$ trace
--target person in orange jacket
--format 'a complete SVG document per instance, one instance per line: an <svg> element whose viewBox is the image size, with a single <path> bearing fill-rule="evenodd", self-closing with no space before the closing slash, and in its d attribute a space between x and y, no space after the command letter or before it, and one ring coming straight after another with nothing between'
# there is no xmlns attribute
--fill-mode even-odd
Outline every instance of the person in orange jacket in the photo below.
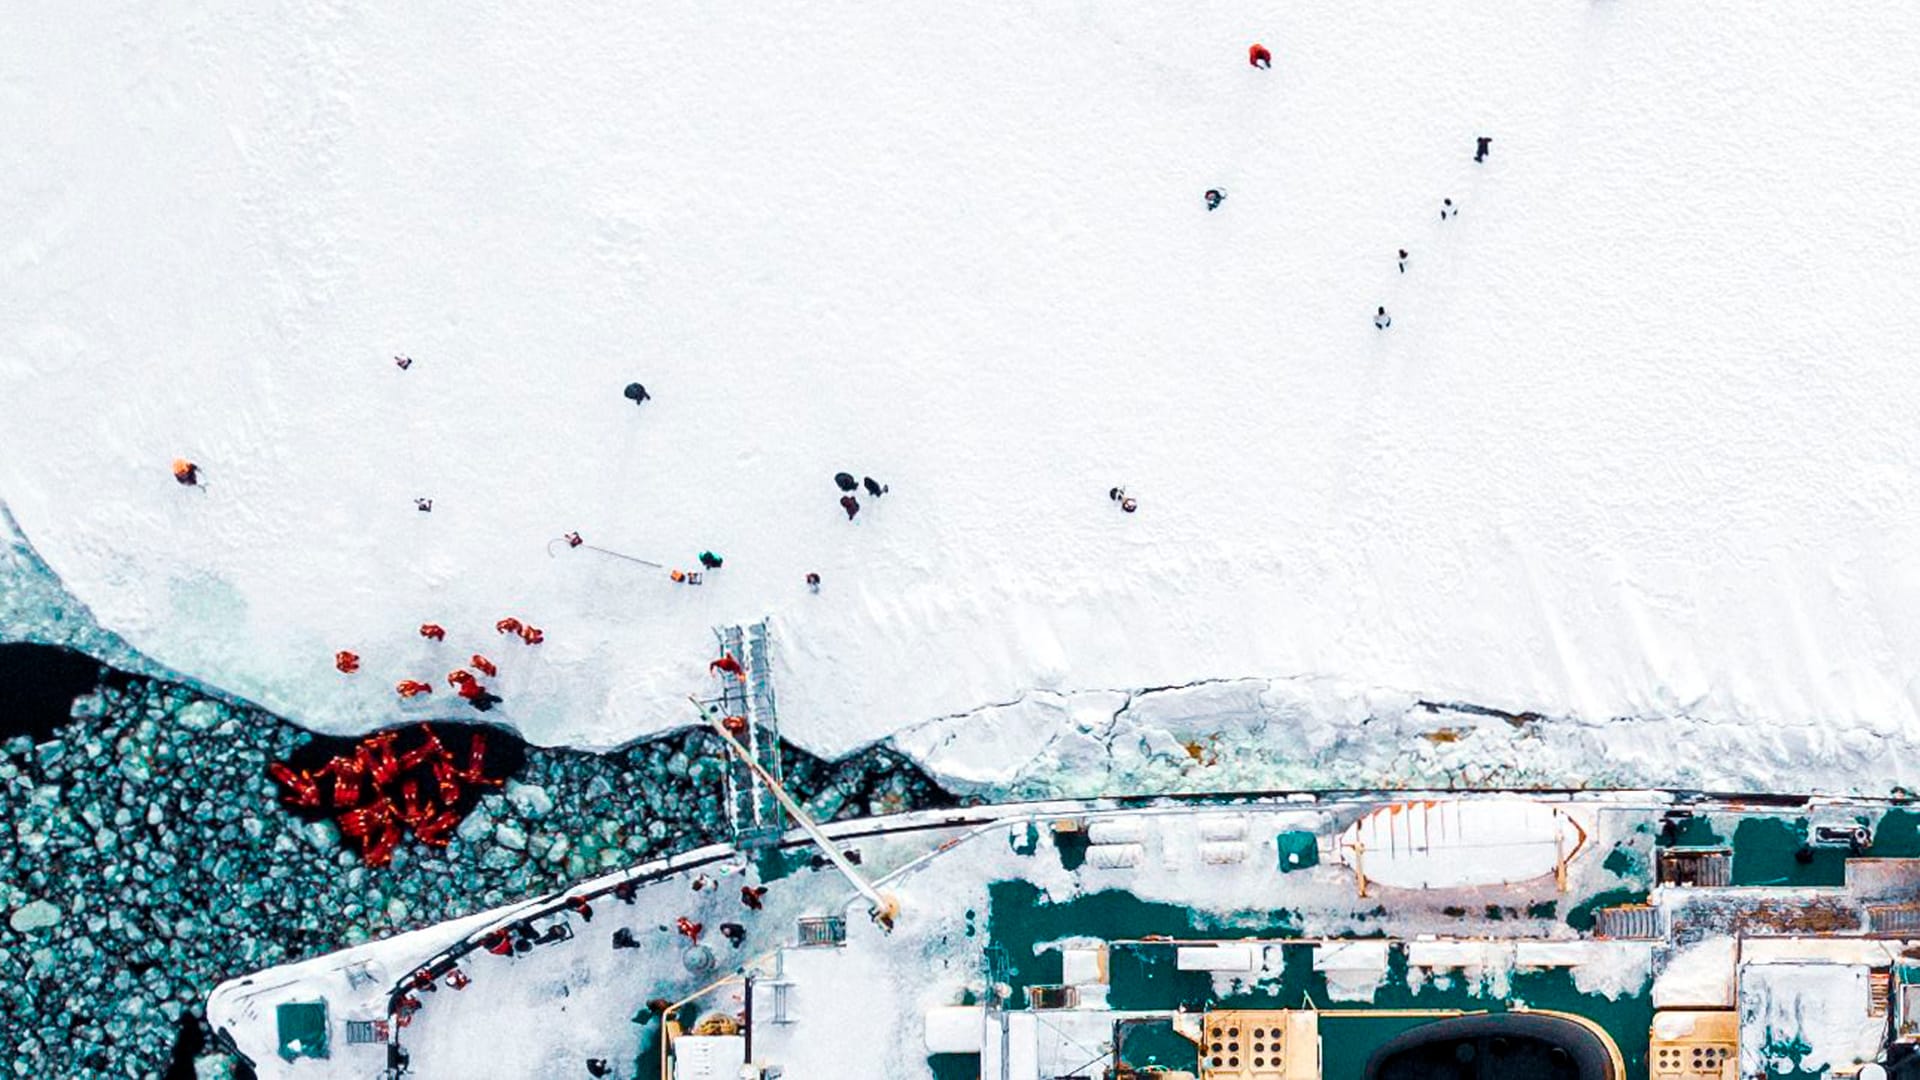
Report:
<svg viewBox="0 0 1920 1080"><path fill-rule="evenodd" d="M446 633L443 627L433 623L423 623L419 629L419 634L424 638L435 641L444 641Z"/></svg>
<svg viewBox="0 0 1920 1080"><path fill-rule="evenodd" d="M1251 66L1264 69L1271 69L1272 53L1263 45L1256 42L1249 47L1249 61Z"/></svg>
<svg viewBox="0 0 1920 1080"><path fill-rule="evenodd" d="M745 681L744 671L737 659L728 654L724 654L723 657L710 663L710 674L716 672L725 672L733 675L742 681Z"/></svg>
<svg viewBox="0 0 1920 1080"><path fill-rule="evenodd" d="M522 630L522 623L515 617L506 617L496 622L496 631L501 634L518 633Z"/></svg>
<svg viewBox="0 0 1920 1080"><path fill-rule="evenodd" d="M488 692L471 673L461 669L449 674L448 679L449 683L457 688L458 695L479 711L488 711L502 699Z"/></svg>
<svg viewBox="0 0 1920 1080"><path fill-rule="evenodd" d="M432 688L430 684L410 679L399 681L396 687L396 692L403 698L411 698L424 694L432 694Z"/></svg>
<svg viewBox="0 0 1920 1080"><path fill-rule="evenodd" d="M177 482L184 486L197 486L199 482L199 471L196 464L186 459L175 459L172 464L172 473Z"/></svg>
<svg viewBox="0 0 1920 1080"><path fill-rule="evenodd" d="M526 645L540 645L544 640L544 632L538 628L529 625L521 627L518 634Z"/></svg>
<svg viewBox="0 0 1920 1080"><path fill-rule="evenodd" d="M349 674L355 673L360 669L359 657L351 651L341 650L336 653L335 661L336 669L342 673Z"/></svg>
<svg viewBox="0 0 1920 1080"><path fill-rule="evenodd" d="M487 658L480 654L473 654L470 659L472 666L490 678L498 676L497 667Z"/></svg>

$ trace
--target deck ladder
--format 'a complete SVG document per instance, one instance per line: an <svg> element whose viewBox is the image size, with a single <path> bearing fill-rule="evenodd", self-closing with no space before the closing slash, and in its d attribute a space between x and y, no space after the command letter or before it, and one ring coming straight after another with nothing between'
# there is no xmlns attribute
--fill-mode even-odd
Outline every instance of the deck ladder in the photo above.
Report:
<svg viewBox="0 0 1920 1080"><path fill-rule="evenodd" d="M1920 933L1920 905L1908 904L1872 905L1867 908L1869 933L1876 935L1893 935L1906 936Z"/></svg>
<svg viewBox="0 0 1920 1080"><path fill-rule="evenodd" d="M738 716L746 719L746 730L737 737L755 759L776 780L782 777L778 718L771 673L771 642L765 620L746 626L729 626L715 629L720 655L732 655L746 672L745 680L724 672L717 673L717 695L706 702L725 716ZM730 758L725 778L725 806L737 847L754 849L777 843L787 826L784 810L760 776L742 762Z"/></svg>
<svg viewBox="0 0 1920 1080"><path fill-rule="evenodd" d="M1656 863L1659 884L1669 886L1724 887L1731 884L1732 852L1726 848L1704 849L1668 848L1659 852Z"/></svg>
<svg viewBox="0 0 1920 1080"><path fill-rule="evenodd" d="M1644 903L1603 908L1596 913L1596 935L1603 938L1625 940L1656 940L1665 936L1662 930L1659 909Z"/></svg>

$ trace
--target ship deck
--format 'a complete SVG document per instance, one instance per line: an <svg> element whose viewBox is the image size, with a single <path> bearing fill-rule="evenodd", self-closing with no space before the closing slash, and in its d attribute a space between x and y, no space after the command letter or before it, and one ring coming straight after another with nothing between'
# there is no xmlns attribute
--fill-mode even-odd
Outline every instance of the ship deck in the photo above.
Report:
<svg viewBox="0 0 1920 1080"><path fill-rule="evenodd" d="M1791 1050L1795 1068L1873 1051L1887 1018L1903 937L1874 933L1874 920L1919 898L1920 815L1869 808L1874 841L1859 852L1807 844L1807 811L1730 805L1662 829L1664 800L1598 799L1557 802L1577 828L1473 837L1446 834L1468 818L1433 820L1413 852L1351 851L1359 824L1387 801L1055 806L957 812L837 832L900 912L890 931L874 923L852 887L802 845L761 854L714 851L638 878L625 900L607 891L611 878L582 887L592 917L560 901L515 917L542 943L510 956L441 949L432 991L415 991L388 1043L335 1045L330 1061L264 1062L260 1076L378 1076L400 1061L408 1078L586 1076L592 1059L618 1077L663 1078L671 1068L661 1039L682 1039L679 1079L738 1074L729 1054L783 1067L785 1077L1096 1077L1127 1069L1228 1077L1195 1043L1204 1016L1313 1014L1319 1036L1311 1076L1363 1080L1373 1050L1415 1026L1457 1014L1563 1013L1581 1017L1618 1049L1618 1080L1677 1080L1649 1065L1657 1009L1767 1022L1825 1008L1841 1017L1806 1047L1743 1037L1727 1070L1771 1069ZM1659 930L1639 941L1596 936L1596 913L1652 900ZM1670 854L1725 853L1729 880L1662 888ZM1770 938L1772 968L1739 976L1733 938ZM340 996L334 1021L383 1019L388 1000ZM1418 877L1418 886L1359 880L1367 869ZM1578 842L1537 873L1541 844ZM949 1047L956 1017L975 1028L974 1043ZM744 884L767 887L762 911L741 904ZM1792 1000L1793 985L1829 986L1820 1002ZM683 1002L668 1024L648 1002ZM682 918L703 926L696 946L677 926ZM719 1065L694 1065L691 1049L712 1050ZM726 922L742 927L736 946L719 933Z"/></svg>

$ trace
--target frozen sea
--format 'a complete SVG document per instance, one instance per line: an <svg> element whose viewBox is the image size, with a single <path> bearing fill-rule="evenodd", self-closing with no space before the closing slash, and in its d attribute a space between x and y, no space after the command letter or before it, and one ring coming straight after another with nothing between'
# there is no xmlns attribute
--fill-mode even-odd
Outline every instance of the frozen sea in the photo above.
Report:
<svg viewBox="0 0 1920 1080"><path fill-rule="evenodd" d="M123 3L9 9L0 46L0 496L49 567L129 658L335 733L460 710L446 695L402 710L392 688L479 650L501 650L503 718L539 744L608 747L686 722L719 626L772 617L785 733L829 756L898 734L944 773L1002 778L1084 769L1183 771L1182 747L1280 722L1308 733L1299 768L1392 774L1432 750L1464 778L1558 772L1650 781L1682 767L1702 784L1881 787L1903 783L1920 673L1920 435L1909 421L1920 378L1904 316L1913 294L1920 108L1899 43L1920 33L1920 8L1844 2L1810 8L1570 0L1506 9L1247 4L882 9L845 3L723 7L673 0L643 7L511 5L460 21L429 9L350 10L299 1L228 12ZM1566 739L1430 742L1424 700L1559 718ZM727 560L700 588L675 587L662 570L549 545L564 532L674 568L711 549ZM830 477L842 468L892 485L849 523ZM492 633L511 614L546 630L536 650ZM172 482L174 457L203 467L204 491ZM449 627L445 652L416 636L423 620ZM1274 50L1271 72L1246 64L1253 40ZM1128 517L1105 497L1118 484L1141 501ZM340 648L364 658L358 677L332 669Z"/></svg>

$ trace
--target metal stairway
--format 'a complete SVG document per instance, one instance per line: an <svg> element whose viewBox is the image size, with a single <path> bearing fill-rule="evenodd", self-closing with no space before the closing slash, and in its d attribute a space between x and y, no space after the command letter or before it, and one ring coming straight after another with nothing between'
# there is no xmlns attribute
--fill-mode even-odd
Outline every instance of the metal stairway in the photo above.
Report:
<svg viewBox="0 0 1920 1080"><path fill-rule="evenodd" d="M1632 904L1599 909L1596 913L1595 935L1602 938L1622 940L1656 940L1664 937L1659 910L1649 905Z"/></svg>
<svg viewBox="0 0 1920 1080"><path fill-rule="evenodd" d="M746 728L735 736L776 781L782 777L777 709L771 677L771 643L765 620L748 626L731 626L715 629L720 655L732 655L743 667L745 680L726 672L716 672L716 695L707 701L724 717L742 717ZM745 850L776 843L787 827L785 813L774 796L753 770L729 755L725 781L725 804L735 844Z"/></svg>

